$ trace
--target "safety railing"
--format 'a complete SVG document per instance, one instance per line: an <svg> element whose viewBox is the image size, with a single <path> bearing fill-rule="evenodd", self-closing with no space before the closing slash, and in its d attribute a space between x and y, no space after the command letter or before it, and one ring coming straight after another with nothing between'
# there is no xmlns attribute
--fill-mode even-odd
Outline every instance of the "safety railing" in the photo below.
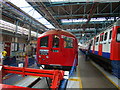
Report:
<svg viewBox="0 0 120 90"><path fill-rule="evenodd" d="M44 77L48 77L52 79L52 82L50 88L53 89L57 89L59 87L61 79L62 80L63 80L64 72L65 71L59 70L46 70L38 69L24 68L16 67L6 66L4 65L2 69L2 74L12 73L15 74L19 74L25 76L26 75L37 76Z"/></svg>

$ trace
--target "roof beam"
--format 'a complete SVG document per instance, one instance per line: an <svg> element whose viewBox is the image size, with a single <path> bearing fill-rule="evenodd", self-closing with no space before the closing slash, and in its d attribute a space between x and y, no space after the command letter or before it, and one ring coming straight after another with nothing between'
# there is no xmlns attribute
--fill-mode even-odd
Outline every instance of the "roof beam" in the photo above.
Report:
<svg viewBox="0 0 120 90"><path fill-rule="evenodd" d="M114 22L112 21L91 21L87 24L105 24L109 23L110 24ZM61 25L82 25L86 23L87 22L71 22L67 23L61 23Z"/></svg>
<svg viewBox="0 0 120 90"><path fill-rule="evenodd" d="M113 17L118 16L119 16L119 12L117 13L97 13L93 14L93 17L99 18L97 17L103 17L105 14L108 18L108 15L112 17L113 15ZM70 18L71 20L71 15L54 15L55 18L68 18L66 19ZM86 17L90 14L73 14L72 17L77 17L81 18L79 17L83 18L83 16L87 16Z"/></svg>
<svg viewBox="0 0 120 90"><path fill-rule="evenodd" d="M48 7L60 6L64 6L75 5L80 5L93 4L95 2L73 2L75 1L71 2L67 2L63 1L65 2L45 2L44 4ZM109 2L98 2L101 3L111 3Z"/></svg>
<svg viewBox="0 0 120 90"><path fill-rule="evenodd" d="M36 10L47 20L54 26L57 28L60 28L60 26L58 22L57 23L56 18L55 19L51 12L51 10L47 8L45 4L42 2L37 3L39 2L27 2ZM35 7L34 8L34 6L35 6Z"/></svg>

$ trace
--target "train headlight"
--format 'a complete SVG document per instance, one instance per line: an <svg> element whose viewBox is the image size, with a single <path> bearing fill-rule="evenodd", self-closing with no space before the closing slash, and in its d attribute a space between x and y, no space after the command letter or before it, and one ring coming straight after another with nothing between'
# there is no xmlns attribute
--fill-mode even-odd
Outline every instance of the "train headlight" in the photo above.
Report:
<svg viewBox="0 0 120 90"><path fill-rule="evenodd" d="M49 56L46 56L46 58L49 58Z"/></svg>

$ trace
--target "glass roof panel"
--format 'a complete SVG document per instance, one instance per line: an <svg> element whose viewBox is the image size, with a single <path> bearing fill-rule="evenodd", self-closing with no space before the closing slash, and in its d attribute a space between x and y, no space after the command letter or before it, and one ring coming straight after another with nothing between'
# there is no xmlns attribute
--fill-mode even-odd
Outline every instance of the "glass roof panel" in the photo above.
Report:
<svg viewBox="0 0 120 90"><path fill-rule="evenodd" d="M30 5L24 0L9 0L9 1L18 7L31 16L37 20L41 23L45 25L46 27L51 28L56 28L51 24L43 17Z"/></svg>

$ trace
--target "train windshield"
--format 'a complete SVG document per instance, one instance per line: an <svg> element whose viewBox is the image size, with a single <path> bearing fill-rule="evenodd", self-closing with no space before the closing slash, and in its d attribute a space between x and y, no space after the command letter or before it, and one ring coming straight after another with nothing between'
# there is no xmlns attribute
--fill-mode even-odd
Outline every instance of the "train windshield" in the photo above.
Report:
<svg viewBox="0 0 120 90"><path fill-rule="evenodd" d="M52 43L53 48L58 48L59 46L59 36L58 35L54 35L53 38L53 45Z"/></svg>
<svg viewBox="0 0 120 90"><path fill-rule="evenodd" d="M40 39L40 47L48 47L48 41L49 37L47 36Z"/></svg>
<svg viewBox="0 0 120 90"><path fill-rule="evenodd" d="M117 35L116 41L117 40L119 43L120 41L120 28L118 28Z"/></svg>
<svg viewBox="0 0 120 90"><path fill-rule="evenodd" d="M64 48L73 48L73 38L65 36L63 36L64 42Z"/></svg>

